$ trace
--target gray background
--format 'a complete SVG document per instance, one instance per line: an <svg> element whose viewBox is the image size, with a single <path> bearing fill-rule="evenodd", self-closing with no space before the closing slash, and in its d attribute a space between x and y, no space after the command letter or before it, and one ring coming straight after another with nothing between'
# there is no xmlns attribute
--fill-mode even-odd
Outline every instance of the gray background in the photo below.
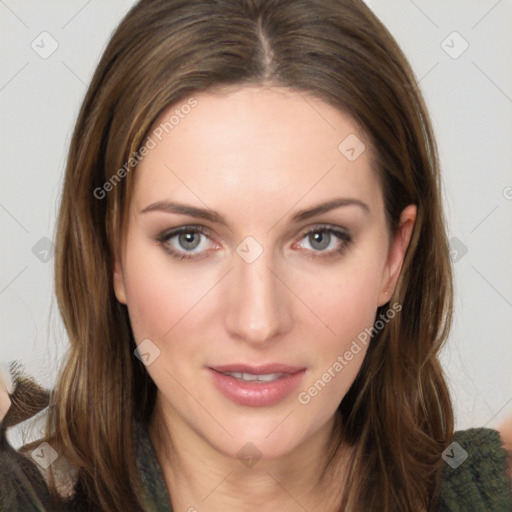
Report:
<svg viewBox="0 0 512 512"><path fill-rule="evenodd" d="M512 68L510 56L512 47L512 2L504 0L458 1L371 0L366 1L398 41L412 65L431 114L439 144L456 282L456 314L452 333L442 356L455 403L457 429L479 426L496 427L503 417L512 413L512 166ZM51 242L55 234L55 221L66 156L73 125L88 82L112 31L133 2L128 0L73 0L46 2L39 0L0 0L1 69L0 74L0 157L1 161L0 228L2 247L0 266L0 361L22 360L30 373L47 386L52 386L67 343L54 300Z"/></svg>

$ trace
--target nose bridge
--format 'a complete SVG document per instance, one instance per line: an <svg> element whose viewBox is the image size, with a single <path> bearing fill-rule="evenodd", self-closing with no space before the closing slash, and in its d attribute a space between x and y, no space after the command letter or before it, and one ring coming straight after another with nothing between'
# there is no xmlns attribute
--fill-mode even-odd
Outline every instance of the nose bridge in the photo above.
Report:
<svg viewBox="0 0 512 512"><path fill-rule="evenodd" d="M250 239L246 244L242 242L237 249L229 294L230 298L227 316L227 327L232 333L252 343L264 343L284 328L287 315L286 301L279 281L274 274L272 253L258 248Z"/></svg>

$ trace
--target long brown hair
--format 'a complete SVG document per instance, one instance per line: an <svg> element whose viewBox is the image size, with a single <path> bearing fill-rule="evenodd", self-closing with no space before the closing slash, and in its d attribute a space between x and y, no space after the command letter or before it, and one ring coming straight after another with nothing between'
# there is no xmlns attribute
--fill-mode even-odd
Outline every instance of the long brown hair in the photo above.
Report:
<svg viewBox="0 0 512 512"><path fill-rule="evenodd" d="M401 212L408 204L417 204L417 219L397 287L389 302L402 304L401 313L372 339L360 373L339 407L339 420L333 435L333 459L343 442L355 446L346 484L340 491L340 511L435 511L443 460L441 454L453 435L453 408L437 355L448 334L452 315L452 278L441 198L438 155L428 113L408 62L389 32L361 0L141 0L130 10L112 36L93 77L82 106L71 141L59 215L55 259L55 280L58 302L71 345L54 391L48 419L48 439L59 447L60 453L79 470L79 481L93 508L112 511L132 510L140 501L132 435L136 421L149 421L155 405L156 387L133 352L135 347L126 307L116 301L113 286L113 255L124 239L126 215L137 165L125 166L144 144L155 118L169 105L187 101L194 93L230 85L269 84L312 94L348 114L364 129L375 151L375 165L382 183L389 229L394 233ZM385 306L378 309L376 319L386 310Z"/></svg>

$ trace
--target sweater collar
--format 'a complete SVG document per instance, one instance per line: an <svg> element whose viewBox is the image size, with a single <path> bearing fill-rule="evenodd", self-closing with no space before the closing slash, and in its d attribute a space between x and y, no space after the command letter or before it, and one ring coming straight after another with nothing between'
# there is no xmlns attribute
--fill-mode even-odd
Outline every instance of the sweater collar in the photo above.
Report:
<svg viewBox="0 0 512 512"><path fill-rule="evenodd" d="M146 424L140 422L136 424L136 462L139 476L143 489L143 498L145 510L149 512L172 512L172 508L170 498L165 483L162 470L158 461L154 447L150 438Z"/></svg>

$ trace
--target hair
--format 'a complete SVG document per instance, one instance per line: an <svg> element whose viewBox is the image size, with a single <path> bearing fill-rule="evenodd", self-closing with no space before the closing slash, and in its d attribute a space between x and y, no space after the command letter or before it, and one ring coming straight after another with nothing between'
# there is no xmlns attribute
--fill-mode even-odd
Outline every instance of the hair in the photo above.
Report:
<svg viewBox="0 0 512 512"><path fill-rule="evenodd" d="M342 444L353 447L346 484L339 490L340 511L434 511L441 490L442 452L452 439L454 423L451 400L438 355L448 335L452 319L453 283L442 203L438 153L429 116L411 67L391 34L361 0L142 0L132 7L113 34L101 58L84 99L70 144L58 221L55 258L55 282L58 304L71 343L51 397L46 434L78 472L78 484L93 509L114 511L133 510L135 504L142 509L133 435L136 422L149 422L155 406L156 386L133 352L136 347L126 306L117 302L113 287L114 256L125 238L127 212L136 171L114 176L140 149L157 117L171 105L186 101L191 95L235 86L270 85L310 94L347 114L363 129L372 145L373 163L382 186L389 232L395 233L402 210L411 203L417 206L416 220L395 291L389 301L402 305L401 312L373 337L360 371L338 409L329 461L334 461ZM94 193L112 179L117 180L101 200ZM389 303L377 309L376 319L388 309Z"/></svg>

